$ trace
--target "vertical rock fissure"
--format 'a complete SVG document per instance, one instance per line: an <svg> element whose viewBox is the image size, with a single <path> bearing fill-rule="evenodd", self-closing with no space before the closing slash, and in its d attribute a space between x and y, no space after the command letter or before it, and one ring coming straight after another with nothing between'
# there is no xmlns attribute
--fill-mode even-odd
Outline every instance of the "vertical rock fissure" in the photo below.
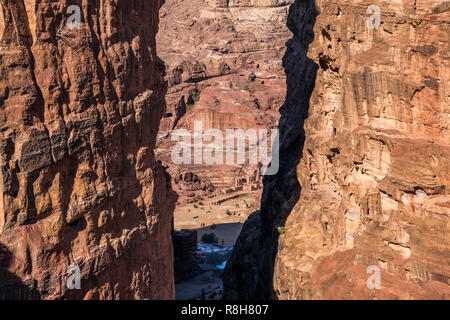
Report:
<svg viewBox="0 0 450 320"><path fill-rule="evenodd" d="M278 177L266 177L260 213L255 213L245 225L225 274L225 298L322 299L448 299L450 292L448 281L449 218L448 213L449 160L450 156L448 111L449 43L449 1L374 2L362 0L346 2L316 1L318 14L313 31L304 13L309 1L297 1L291 7L288 24L294 34L284 59L288 88L280 126L282 152L280 170ZM311 42L313 33L315 37L307 55L319 64L309 111L301 101L310 93L304 85L306 63L294 54L298 45ZM373 19L381 21L377 27L369 22Z"/></svg>
<svg viewBox="0 0 450 320"><path fill-rule="evenodd" d="M291 4L287 24L294 37L287 42L287 50L283 60L283 64L287 77L287 87L286 100L280 111L281 116L278 127L280 138L280 170L275 176L266 176L263 181L264 186L261 204L261 210L254 213L247 220L237 241L231 257L224 272L224 299L270 299L273 295L272 285L275 260L278 249L278 239L280 234L284 232L284 224L292 209L300 197L301 188L298 182L296 168L301 158L305 136L303 125L308 113L311 95L314 89L318 65L307 56L309 46L314 38L313 28L318 13L313 0L302 0Z"/></svg>

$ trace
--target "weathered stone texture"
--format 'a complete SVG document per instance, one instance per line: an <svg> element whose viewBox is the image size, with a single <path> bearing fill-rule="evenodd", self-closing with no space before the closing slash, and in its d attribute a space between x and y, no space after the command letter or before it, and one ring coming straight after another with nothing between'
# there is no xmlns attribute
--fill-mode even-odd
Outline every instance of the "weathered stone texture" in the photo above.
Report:
<svg viewBox="0 0 450 320"><path fill-rule="evenodd" d="M171 152L175 144L171 139L172 130L181 129L193 130L194 122L201 121L204 130L217 128L225 135L227 129L243 129L276 128L279 117L279 109L283 103L286 91L286 79L282 66L282 59L285 49L285 43L291 35L286 25L288 7L294 0L280 1L221 1L199 0L167 0L160 12L160 31L157 36L158 55L163 59L167 67L168 92L166 96L167 111L161 122L158 138L156 155L158 159L169 166L169 171L175 178L181 173L191 172L198 176L203 183L214 186L217 193L239 187L260 189L260 183L252 185L247 178L248 186L240 185L240 181L258 170L255 164L206 166L198 165L177 165L173 163ZM189 201L190 187L174 182L174 188L180 195L179 202ZM207 198L213 194L207 193L200 196Z"/></svg>
<svg viewBox="0 0 450 320"><path fill-rule="evenodd" d="M0 0L0 164L1 168L0 191L0 298L135 299L174 298L173 269L173 252L171 244L171 223L175 197L170 186L170 180L162 166L155 161L153 151L160 120L165 111L165 96L167 85L163 79L164 67L156 54L155 36L158 29L160 0L70 1ZM80 265L82 275L81 290L67 290L57 284L64 280L67 267L74 264ZM66 27L67 7L74 4L80 6L82 13L81 26L72 30Z"/></svg>
<svg viewBox="0 0 450 320"><path fill-rule="evenodd" d="M349 1L344 3L316 0L318 15L314 27L314 39L307 54L319 67L307 119L304 124L305 138L301 159L296 168L296 175L301 189L300 197L284 223L284 207L291 208L286 201L264 201L280 193L271 182L265 184L261 211L262 227L279 233L261 247L261 253L273 250L273 276L266 285L266 295L279 299L449 299L450 254L449 231L450 198L449 193L450 162L449 107L449 4L444 1ZM295 111L303 94L303 73L294 72L304 61L288 50L284 60L288 79L288 94L285 109ZM304 38L303 28L307 3L313 3L305 0L296 2L291 8L288 25L294 34L290 48L298 47ZM369 30L366 25L368 5L377 5L381 8L382 23L380 30ZM381 268L381 290L369 290L366 285L367 269L371 264ZM248 274L237 249L227 271L235 279ZM251 285L234 286L229 282L224 295L233 298L255 295L246 290ZM293 123L288 131L300 130L299 123Z"/></svg>

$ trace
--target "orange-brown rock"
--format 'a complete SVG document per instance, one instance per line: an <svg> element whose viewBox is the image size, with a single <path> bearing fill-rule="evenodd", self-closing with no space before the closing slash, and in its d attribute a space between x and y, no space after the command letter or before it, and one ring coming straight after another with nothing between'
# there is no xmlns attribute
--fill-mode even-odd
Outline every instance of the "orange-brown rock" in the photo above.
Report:
<svg viewBox="0 0 450 320"><path fill-rule="evenodd" d="M339 3L330 1L300 1L291 6L288 25L295 36L289 42L284 64L288 79L287 101L281 110L280 130L282 150L299 151L288 158L286 151L280 154L287 168L276 177L265 179L261 213L255 213L247 223L225 272L225 298L322 299L449 299L450 219L449 175L450 170L449 97L449 3L444 1L376 1L356 0ZM378 5L381 10L381 28L370 30L366 25L368 5ZM368 289L368 266L380 267L381 288ZM309 79L316 83L309 103L305 102L305 83ZM311 64L312 60L318 69L315 82ZM291 121L300 115L304 120L304 137L302 132L303 121Z"/></svg>
<svg viewBox="0 0 450 320"><path fill-rule="evenodd" d="M160 0L116 1L70 1L0 0L0 7L0 239L0 299L40 298L45 299L174 299L173 268L173 253L171 241L171 223L175 198L170 186L170 178L154 158L153 151L160 120L165 111L165 95L167 86L163 79L164 67L156 54L155 36L158 29ZM68 290L65 285L66 273L68 265L78 265L81 270L81 290ZM79 4L82 14L80 28L69 29L66 25L68 5Z"/></svg>
<svg viewBox="0 0 450 320"><path fill-rule="evenodd" d="M160 127L157 156L165 165L174 166L169 155L173 145L170 141L171 130L181 128L192 129L194 121L201 121L205 129L217 129L222 130L238 128L246 130L252 128L269 128L276 127L279 117L278 110L283 102L286 89L286 78L280 62L290 33L286 26L287 9L294 0L282 1L244 1L234 0L228 1L198 0L167 0L161 11L161 24L157 39L158 53L167 65L168 94L166 98L168 107ZM254 166L176 166L171 171L195 172L203 180L213 184L219 189L234 187L240 176L250 174L255 170ZM180 190L181 199L184 193Z"/></svg>

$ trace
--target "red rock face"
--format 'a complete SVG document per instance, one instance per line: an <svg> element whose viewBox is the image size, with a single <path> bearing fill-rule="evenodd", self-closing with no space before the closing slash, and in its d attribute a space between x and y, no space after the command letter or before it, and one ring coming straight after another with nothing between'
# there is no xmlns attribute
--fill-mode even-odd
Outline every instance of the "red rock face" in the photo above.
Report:
<svg viewBox="0 0 450 320"><path fill-rule="evenodd" d="M226 270L225 297L232 298L274 297L278 299L449 299L449 217L450 207L449 184L450 170L448 70L449 5L443 1L407 1L385 2L360 0L340 4L330 1L318 1L315 9L312 1L297 1L291 8L288 24L295 36L289 43L284 62L288 79L287 99L282 111L280 126L282 149L303 150L296 159L289 160L284 152L284 160L291 170L281 171L278 177L265 180L261 212L248 221L239 240L233 257ZM302 100L306 92L303 85L310 63L312 59L318 68L315 85L309 105ZM381 29L369 30L366 25L368 5L378 5L381 10ZM294 133L299 124L288 120L306 109L308 113L304 126L304 139ZM367 282L371 265L380 270L380 289L368 289ZM249 243L258 243L259 253L249 252ZM261 258L261 252L272 252L271 257ZM308 59L303 57L302 50L308 50ZM238 281L247 281L246 285L239 285Z"/></svg>
<svg viewBox="0 0 450 320"><path fill-rule="evenodd" d="M174 144L170 142L170 134L173 129L185 128L192 131L195 121L200 121L205 129L219 129L225 134L226 129L241 129L276 128L279 117L278 111L284 100L286 88L286 79L281 63L286 41L291 37L286 25L287 10L292 1L256 1L168 0L161 10L161 18L160 31L157 36L158 53L167 66L168 93L166 97L168 108L160 127L157 157L170 167L174 176L178 176L180 172L194 172L205 183L212 183L218 190L237 186L242 177L255 174L256 166L174 166L170 154ZM183 189L189 186L180 186L179 191L183 200ZM260 188L254 185L248 187Z"/></svg>
<svg viewBox="0 0 450 320"><path fill-rule="evenodd" d="M66 26L67 8L73 1L46 2L30 0L11 1L1 0L0 5L0 167L0 298L147 299L170 299L174 297L171 222L175 198L170 186L170 179L154 158L153 151L160 120L165 111L165 94L167 87L163 79L164 66L156 55L155 35L158 29L160 1L105 1L100 4L79 0L82 15L80 28L71 30ZM68 265L78 265L81 270L81 290L68 290L64 284Z"/></svg>

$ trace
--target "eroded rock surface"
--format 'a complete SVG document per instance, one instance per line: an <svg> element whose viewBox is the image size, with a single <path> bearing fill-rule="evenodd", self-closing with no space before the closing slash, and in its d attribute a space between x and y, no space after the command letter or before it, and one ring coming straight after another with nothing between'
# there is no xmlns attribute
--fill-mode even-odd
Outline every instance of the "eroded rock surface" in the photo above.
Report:
<svg viewBox="0 0 450 320"><path fill-rule="evenodd" d="M165 94L168 87L163 79L164 66L157 56L155 37L158 29L160 1L69 1L1 0L0 5L0 170L0 299L44 298L105 299L174 299L173 270L173 252L171 242L171 223L175 197L170 185L170 178L154 158L153 151L160 120L165 111ZM81 270L81 290L67 290L65 284L68 265L78 265ZM67 28L67 6L80 5L82 16L80 28Z"/></svg>
<svg viewBox="0 0 450 320"><path fill-rule="evenodd" d="M265 179L261 213L247 223L225 272L225 298L330 299L449 299L450 256L449 229L450 198L449 194L450 150L449 119L449 4L444 1L350 1L339 3L332 1L317 1L316 9L312 0L295 1L290 10L288 25L294 36L289 42L284 64L288 79L287 101L283 107L280 125L282 148L301 153L294 159L283 157L291 171L281 170L278 177ZM307 41L312 41L307 54L319 68L309 106L304 100L308 93L305 85L310 61L301 57ZM369 30L366 25L368 5L379 5L383 22L380 29ZM381 288L369 290L366 283L368 266L378 266L381 271ZM289 121L290 117L298 118L309 114L304 124L305 138L295 132L302 130L302 121ZM313 41L308 30L314 24Z"/></svg>
<svg viewBox="0 0 450 320"><path fill-rule="evenodd" d="M227 165L213 166L174 166L170 153L174 144L170 142L172 129L187 129L192 131L196 121L201 122L204 129L218 129L224 133L228 129L243 129L276 128L279 118L278 111L284 100L286 89L286 79L281 62L285 49L285 43L290 36L286 23L288 9L293 0L285 1L259 1L167 0L161 11L161 20L160 31L157 36L158 53L167 65L168 94L166 99L168 107L160 127L157 158L169 165L173 178L189 171L197 174L204 183L214 185L217 191L234 188L259 189L260 181L247 176L255 176L256 166ZM175 183L174 188L181 194L180 201L184 199L185 190L191 187ZM240 182L243 177L248 181L244 186Z"/></svg>

